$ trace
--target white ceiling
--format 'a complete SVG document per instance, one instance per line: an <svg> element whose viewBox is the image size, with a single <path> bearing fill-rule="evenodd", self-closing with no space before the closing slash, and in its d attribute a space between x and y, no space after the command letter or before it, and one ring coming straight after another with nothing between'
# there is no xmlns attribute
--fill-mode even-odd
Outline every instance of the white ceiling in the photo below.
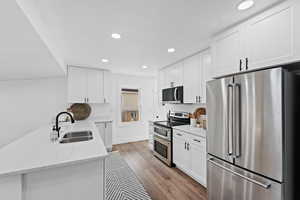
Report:
<svg viewBox="0 0 300 200"><path fill-rule="evenodd" d="M36 32L24 14L15 1L9 0L1 0L0 7L0 22L1 26L0 37L0 80L21 79L27 78L46 77L64 75L63 71L54 58L47 47Z"/></svg>
<svg viewBox="0 0 300 200"><path fill-rule="evenodd" d="M20 4L35 26L39 29L41 33L45 33L47 41L51 41L56 50L58 55L61 55L65 63L70 64L107 68L117 72L136 74L146 74L150 75L154 73L156 69L167 65L206 47L210 37L215 33L256 13L270 6L284 0L256 0L255 6L247 11L239 12L236 8L237 4L241 0L130 0L128 1L120 0L17 0ZM122 40L114 40L109 36L114 32L122 34ZM174 47L177 51L173 54L167 54L167 48ZM110 59L110 63L106 64L101 63L102 58ZM140 69L142 65L146 65L150 67L145 70Z"/></svg>

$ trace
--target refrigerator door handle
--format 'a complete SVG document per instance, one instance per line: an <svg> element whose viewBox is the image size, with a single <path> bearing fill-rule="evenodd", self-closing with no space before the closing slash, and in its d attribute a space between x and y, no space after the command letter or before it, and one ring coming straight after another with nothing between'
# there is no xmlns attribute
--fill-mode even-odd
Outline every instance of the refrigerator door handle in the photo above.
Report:
<svg viewBox="0 0 300 200"><path fill-rule="evenodd" d="M233 84L229 84L227 90L228 88L227 95L228 93L227 114L227 145L228 143L227 150L228 156L232 156L233 154L233 92L234 88Z"/></svg>
<svg viewBox="0 0 300 200"><path fill-rule="evenodd" d="M213 158L209 158L211 159L208 159L208 163L209 162L218 167L226 171L228 171L228 172L240 177L241 178L246 179L246 180L255 184L266 189L268 189L272 186L271 185L270 183L265 184L253 179L239 173L227 168L220 164L216 162L215 162Z"/></svg>
<svg viewBox="0 0 300 200"><path fill-rule="evenodd" d="M234 84L234 109L235 107L234 114L234 119L235 125L234 129L235 141L235 150L234 155L235 153L235 158L237 158L241 156L241 101L240 90L241 88L239 84Z"/></svg>

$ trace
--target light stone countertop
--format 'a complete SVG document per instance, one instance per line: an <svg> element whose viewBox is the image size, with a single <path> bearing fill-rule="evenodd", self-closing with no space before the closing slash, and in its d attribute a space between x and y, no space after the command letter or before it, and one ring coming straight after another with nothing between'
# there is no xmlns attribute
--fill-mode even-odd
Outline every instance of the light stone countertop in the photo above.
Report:
<svg viewBox="0 0 300 200"><path fill-rule="evenodd" d="M72 164L105 158L108 154L97 129L93 121L80 121L73 124L64 125L61 131L61 136L63 136L65 132L72 131L90 130L93 134L93 139L88 141L78 142L65 144L61 144L57 142L50 142L50 133L52 129L51 124L40 128L24 136L0 149L0 158L1 162L0 167L0 175L12 175L23 174L43 169L65 166Z"/></svg>
<svg viewBox="0 0 300 200"><path fill-rule="evenodd" d="M192 134L193 135L201 137L206 138L206 130L205 130L201 128L193 127L189 125L184 125L180 126L176 126L172 128L174 129L188 133Z"/></svg>

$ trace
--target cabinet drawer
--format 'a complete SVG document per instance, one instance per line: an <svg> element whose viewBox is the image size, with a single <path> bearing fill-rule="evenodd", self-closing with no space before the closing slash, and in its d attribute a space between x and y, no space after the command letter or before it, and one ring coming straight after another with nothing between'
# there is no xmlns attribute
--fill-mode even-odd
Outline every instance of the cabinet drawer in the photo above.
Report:
<svg viewBox="0 0 300 200"><path fill-rule="evenodd" d="M201 137L194 136L190 136L190 142L195 145L199 146L206 147L206 139L205 139Z"/></svg>
<svg viewBox="0 0 300 200"><path fill-rule="evenodd" d="M173 137L180 139L188 140L189 138L187 133L181 131L175 130L173 130Z"/></svg>

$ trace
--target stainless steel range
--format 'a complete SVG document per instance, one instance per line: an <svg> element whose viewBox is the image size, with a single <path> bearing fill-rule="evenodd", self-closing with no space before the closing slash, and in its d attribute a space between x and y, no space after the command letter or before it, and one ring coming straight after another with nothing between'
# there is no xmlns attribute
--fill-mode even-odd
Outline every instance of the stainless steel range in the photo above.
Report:
<svg viewBox="0 0 300 200"><path fill-rule="evenodd" d="M153 147L153 154L158 158L169 166L171 167L173 163L172 162L172 156L173 158L172 151L173 144L172 139L172 134L173 132L172 127L176 126L185 125L190 123L189 114L190 113L182 112L170 112L169 121L160 121L154 122L154 135L153 140L154 138Z"/></svg>

